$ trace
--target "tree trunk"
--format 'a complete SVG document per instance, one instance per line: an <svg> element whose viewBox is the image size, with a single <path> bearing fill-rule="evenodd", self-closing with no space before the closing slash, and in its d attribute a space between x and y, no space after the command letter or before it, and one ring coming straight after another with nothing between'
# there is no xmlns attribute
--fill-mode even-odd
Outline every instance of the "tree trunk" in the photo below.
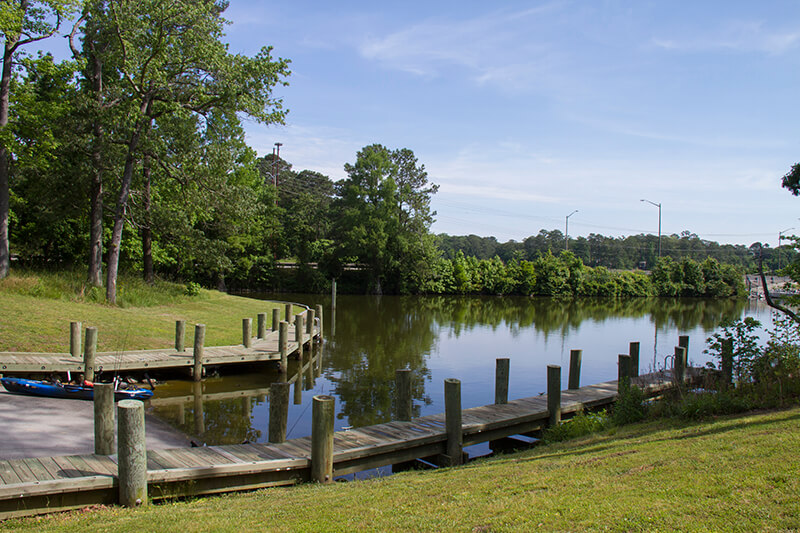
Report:
<svg viewBox="0 0 800 533"><path fill-rule="evenodd" d="M94 139L91 156L93 172L90 195L91 208L90 219L90 250L88 274L88 280L91 285L98 287L102 286L102 237L103 229L102 218L103 214L102 161L102 144L103 132L99 114L99 109L102 104L102 61L92 52L92 81L96 107L93 128Z"/></svg>
<svg viewBox="0 0 800 533"><path fill-rule="evenodd" d="M154 282L154 267L152 253L151 207L151 175L150 160L149 156L145 155L143 162L144 194L144 216L143 225L141 231L143 254L143 264L144 278L145 282L152 285Z"/></svg>
<svg viewBox="0 0 800 533"><path fill-rule="evenodd" d="M0 280L8 275L10 267L9 222L10 200L9 165L8 148L4 145L0 145ZM12 72L13 55L19 40L19 35L6 35L3 58L2 75L0 79L0 129L6 128L9 120L10 90L10 84ZM27 1L22 1L21 6L23 13L27 7Z"/></svg>

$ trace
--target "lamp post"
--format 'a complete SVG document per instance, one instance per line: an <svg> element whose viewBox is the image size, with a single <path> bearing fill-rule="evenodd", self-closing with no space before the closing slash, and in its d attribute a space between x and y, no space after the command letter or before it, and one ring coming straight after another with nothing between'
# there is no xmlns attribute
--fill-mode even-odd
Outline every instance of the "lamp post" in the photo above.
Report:
<svg viewBox="0 0 800 533"><path fill-rule="evenodd" d="M778 270L780 270L781 266L781 250L780 250L782 238L783 238L783 234L787 232L788 231L793 230L796 228L792 227L786 229L779 232L778 245L777 256L778 254Z"/></svg>
<svg viewBox="0 0 800 533"><path fill-rule="evenodd" d="M641 199L640 202L646 202L658 208L659 215L658 224L658 257L661 258L661 203L656 203L645 199Z"/></svg>
<svg viewBox="0 0 800 533"><path fill-rule="evenodd" d="M565 251L568 251L568 241L569 237L568 232L568 228L569 218L573 215L578 212L578 210L574 210L573 212L566 216L565 233Z"/></svg>

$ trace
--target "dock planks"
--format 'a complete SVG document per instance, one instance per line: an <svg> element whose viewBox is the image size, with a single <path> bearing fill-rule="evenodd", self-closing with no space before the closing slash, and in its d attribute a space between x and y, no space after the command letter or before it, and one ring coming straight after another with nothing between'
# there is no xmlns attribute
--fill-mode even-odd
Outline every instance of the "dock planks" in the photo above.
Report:
<svg viewBox="0 0 800 533"><path fill-rule="evenodd" d="M246 444L147 451L148 480L150 497L155 499L216 493L298 483L310 479L311 438L307 436L277 444ZM116 456L75 455L0 461L0 518L37 514L101 503L114 503L117 499ZM435 414L404 422L393 422L336 432L334 436L334 476L446 453L446 438L443 414ZM463 410L462 430L466 446L541 429L547 421L546 395L510 401L506 404L481 406ZM582 408L611 404L617 397L617 381L611 381L561 392L563 417L567 418ZM649 396L672 387L671 377L658 373L634 378Z"/></svg>

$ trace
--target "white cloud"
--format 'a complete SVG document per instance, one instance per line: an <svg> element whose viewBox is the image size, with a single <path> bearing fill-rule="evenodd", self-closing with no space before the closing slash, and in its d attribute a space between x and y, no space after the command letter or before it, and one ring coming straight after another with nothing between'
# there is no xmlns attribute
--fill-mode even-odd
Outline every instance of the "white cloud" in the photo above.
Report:
<svg viewBox="0 0 800 533"><path fill-rule="evenodd" d="M703 35L699 37L669 38L654 37L651 42L655 46L666 50L683 51L703 51L726 50L741 52L758 52L773 55L780 55L800 47L800 26L789 29L768 28L763 21L733 21L725 24L718 28L703 29Z"/></svg>

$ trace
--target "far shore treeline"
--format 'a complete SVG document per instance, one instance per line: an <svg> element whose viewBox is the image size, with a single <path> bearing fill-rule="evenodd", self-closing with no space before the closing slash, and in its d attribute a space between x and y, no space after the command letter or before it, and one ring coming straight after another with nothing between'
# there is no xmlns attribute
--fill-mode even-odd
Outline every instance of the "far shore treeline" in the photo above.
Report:
<svg viewBox="0 0 800 533"><path fill-rule="evenodd" d="M724 245L701 239L689 232L662 236L660 256L657 236L606 237L595 234L566 241L562 232L544 230L519 242L500 243L493 237L433 235L431 200L438 189L412 151L373 144L360 149L352 163L344 163L346 178L336 182L313 170L296 170L276 153L260 156L247 144L241 122L246 116L266 124L283 123L287 112L275 89L288 86L289 60L273 58L269 46L251 58L229 52L223 40L225 2L191 2L187 0L108 1L83 3L42 1L19 4L0 19L6 50L0 95L0 280L14 269L85 269L87 286L103 287L106 301L116 303L117 272L133 273L152 283L155 276L208 287L315 292L329 291L332 278L339 280L339 291L390 294L509 294L563 296L735 296L743 293L742 272L755 269L752 247ZM45 52L55 30L70 36L72 59L58 62L46 52L24 55L26 45L36 40ZM788 247L763 251L766 267L774 269L789 263L795 253Z"/></svg>

